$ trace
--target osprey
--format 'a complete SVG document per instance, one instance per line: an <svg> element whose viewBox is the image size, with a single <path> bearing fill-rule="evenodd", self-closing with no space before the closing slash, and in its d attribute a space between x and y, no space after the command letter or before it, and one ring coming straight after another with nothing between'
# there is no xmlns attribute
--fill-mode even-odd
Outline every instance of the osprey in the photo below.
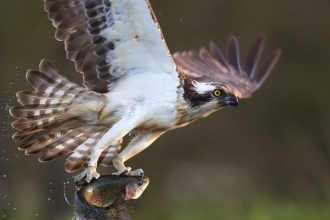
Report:
<svg viewBox="0 0 330 220"><path fill-rule="evenodd" d="M76 71L83 73L84 89L63 76L46 60L41 61L39 71L29 70L25 76L36 91L21 91L16 94L21 105L10 109L10 114L18 119L11 124L17 131L12 138L24 140L19 149L25 151L26 155L40 153L39 161L44 162L52 160L62 155L70 154L65 164L66 171L74 172L84 165L88 167L76 177L77 181L83 180L87 182L100 176L95 170L98 165L113 165L117 170L116 175L143 175L142 169L132 170L124 165L124 162L144 150L161 135L170 130L185 126L226 106L238 106L238 98L248 98L264 82L279 58L281 51L277 50L269 55L258 69L257 66L266 37L262 34L255 40L247 54L242 68L240 64L237 38L230 36L227 45L227 61L215 44L211 42L209 51L202 47L199 53L192 51L175 53L172 57L169 52L159 25L148 0L45 0L44 6L56 29L56 39L64 41L67 57L75 62ZM128 134L136 135L124 150L120 151L123 138Z"/></svg>

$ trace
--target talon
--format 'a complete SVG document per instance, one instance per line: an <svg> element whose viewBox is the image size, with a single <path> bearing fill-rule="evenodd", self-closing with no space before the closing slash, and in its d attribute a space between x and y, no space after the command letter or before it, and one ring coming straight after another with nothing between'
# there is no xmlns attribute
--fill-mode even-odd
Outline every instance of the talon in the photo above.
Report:
<svg viewBox="0 0 330 220"><path fill-rule="evenodd" d="M121 176L125 175L126 176L136 176L143 177L144 175L144 173L142 169L138 169L133 171L132 172L130 167L125 167L127 168L117 171L119 172L113 173L112 174L112 175L116 175Z"/></svg>
<svg viewBox="0 0 330 220"><path fill-rule="evenodd" d="M125 175L129 173L131 169L129 166L128 168L127 168L120 174L118 175L121 176Z"/></svg>
<svg viewBox="0 0 330 220"><path fill-rule="evenodd" d="M93 178L98 179L100 176L101 175L96 172L96 167L87 167L83 172L74 177L74 180L76 184L78 187L86 184L90 182Z"/></svg>
<svg viewBox="0 0 330 220"><path fill-rule="evenodd" d="M130 176L138 176L143 177L144 173L142 169L136 169L138 170L131 171L126 175Z"/></svg>
<svg viewBox="0 0 330 220"><path fill-rule="evenodd" d="M118 175L119 176L126 175L130 172L131 168L132 167L125 167L127 168L117 171L119 172L113 173L111 174L113 175Z"/></svg>
<svg viewBox="0 0 330 220"><path fill-rule="evenodd" d="M93 177L94 179L98 179L100 176L100 174L96 172L94 174L93 172Z"/></svg>

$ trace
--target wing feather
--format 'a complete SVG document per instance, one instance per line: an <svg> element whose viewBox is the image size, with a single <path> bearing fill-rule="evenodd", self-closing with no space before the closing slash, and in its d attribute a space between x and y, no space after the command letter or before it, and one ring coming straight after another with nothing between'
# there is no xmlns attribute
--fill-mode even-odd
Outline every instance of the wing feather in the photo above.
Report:
<svg viewBox="0 0 330 220"><path fill-rule="evenodd" d="M246 58L244 64L244 69L250 78L253 78L256 69L262 53L264 46L265 39L265 35L263 34L262 34L258 37L257 37L253 44L251 46L246 56Z"/></svg>
<svg viewBox="0 0 330 220"><path fill-rule="evenodd" d="M176 64L186 75L195 80L202 82L220 82L228 86L232 89L234 94L240 98L249 98L254 91L259 88L276 64L281 54L281 50L277 49L266 58L259 68L257 68L265 42L265 35L261 34L256 39L251 46L245 58L245 61L242 70L240 62L238 42L235 36L230 36L227 43L227 61L218 47L212 42L210 44L210 53L205 48L201 48L199 54L193 51L185 52L178 52L173 55L173 58Z"/></svg>
<svg viewBox="0 0 330 220"><path fill-rule="evenodd" d="M57 28L55 37L59 40L64 41L68 59L74 60L77 71L82 73L84 78L84 85L89 89L98 92L108 92L108 86L117 78L132 70L150 71L151 72L172 74L177 77L176 67L169 53L160 28L154 13L148 0L45 0L44 8L48 13L49 19L53 21L53 25Z"/></svg>
<svg viewBox="0 0 330 220"><path fill-rule="evenodd" d="M264 61L258 70L257 70L254 78L256 79L257 83L257 88L259 88L268 76L272 70L275 66L280 56L281 52L281 50L279 49L277 49L265 58Z"/></svg>
<svg viewBox="0 0 330 220"><path fill-rule="evenodd" d="M237 39L235 36L231 35L228 40L227 45L227 53L228 63L234 67L238 72L239 74L241 71L240 61L239 52L239 48Z"/></svg>
<svg viewBox="0 0 330 220"><path fill-rule="evenodd" d="M227 70L221 70L224 72L229 72L230 70L230 69L229 65L221 51L213 41L211 41L210 44L210 51L212 55L213 59L214 57L213 61L217 62L218 61L222 67L226 69Z"/></svg>

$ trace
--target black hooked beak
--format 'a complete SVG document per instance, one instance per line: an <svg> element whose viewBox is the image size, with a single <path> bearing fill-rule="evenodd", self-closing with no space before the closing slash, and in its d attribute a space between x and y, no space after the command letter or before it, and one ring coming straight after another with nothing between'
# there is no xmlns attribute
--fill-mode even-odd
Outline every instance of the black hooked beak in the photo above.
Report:
<svg viewBox="0 0 330 220"><path fill-rule="evenodd" d="M227 105L233 106L237 108L238 106L238 101L237 97L233 94L229 95L231 96L227 96L224 100L224 103Z"/></svg>

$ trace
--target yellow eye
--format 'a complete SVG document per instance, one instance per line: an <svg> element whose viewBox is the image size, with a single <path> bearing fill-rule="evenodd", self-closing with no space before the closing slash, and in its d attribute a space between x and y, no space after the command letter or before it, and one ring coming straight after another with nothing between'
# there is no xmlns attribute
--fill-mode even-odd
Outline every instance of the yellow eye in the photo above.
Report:
<svg viewBox="0 0 330 220"><path fill-rule="evenodd" d="M213 91L213 95L217 97L219 97L221 94L220 90L217 89Z"/></svg>

